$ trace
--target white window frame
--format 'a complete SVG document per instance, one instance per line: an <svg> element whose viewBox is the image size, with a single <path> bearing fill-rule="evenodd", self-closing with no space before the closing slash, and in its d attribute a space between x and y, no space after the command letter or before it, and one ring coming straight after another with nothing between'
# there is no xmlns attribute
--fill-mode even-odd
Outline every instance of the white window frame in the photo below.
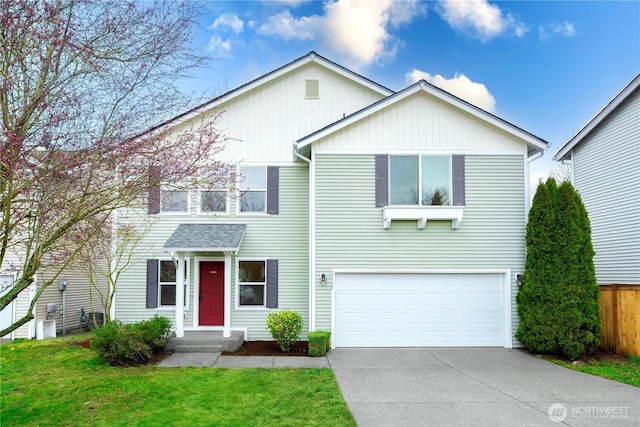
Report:
<svg viewBox="0 0 640 427"><path fill-rule="evenodd" d="M413 207L445 208L453 206L453 171L452 156L445 154L398 154L389 156L388 181L388 196L389 206L394 207L398 207L402 206ZM418 204L391 204L391 189L392 185L391 168L391 159L394 157L418 157L418 190ZM423 204L423 195L422 180L423 176L422 167L422 157L447 157L449 160L449 175L448 180L449 204L445 205L429 205Z"/></svg>
<svg viewBox="0 0 640 427"><path fill-rule="evenodd" d="M189 215L191 211L191 196L190 192L186 189L181 189L166 187L162 187L160 191L160 214L165 215ZM163 201L163 192L185 192L187 196L187 206L185 211L165 211Z"/></svg>
<svg viewBox="0 0 640 427"><path fill-rule="evenodd" d="M228 216L230 213L230 195L228 190L208 189L198 189L198 215L223 216ZM203 205L202 200L202 192L220 192L225 194L225 211L203 211L202 208Z"/></svg>
<svg viewBox="0 0 640 427"><path fill-rule="evenodd" d="M267 264L268 258L257 257L244 257L242 258L236 258L235 273L235 280L236 284L235 289L235 308L239 310L267 310L266 304L267 302L267 285L268 281L267 272ZM240 282L240 269L239 264L244 261L257 262L263 262L265 271L263 298L263 301L262 305L240 305L240 285L259 285L263 282Z"/></svg>
<svg viewBox="0 0 640 427"><path fill-rule="evenodd" d="M237 172L237 196L236 211L237 215L260 216L267 216L267 194L268 178L267 174L268 166L261 164L246 164L238 166ZM262 211L242 211L241 208L242 204L241 195L244 191L251 192L264 192L264 206ZM264 169L264 180L265 184L264 188L260 188L242 187L244 181L242 173L242 168L260 168Z"/></svg>
<svg viewBox="0 0 640 427"><path fill-rule="evenodd" d="M169 257L165 257L163 258L158 258L158 297L157 310L175 310L176 305L162 305L161 302L162 293L161 292L161 286L169 286L172 284L177 287L176 282L161 282L161 273L162 271L161 262L170 262L174 264L174 268L177 261ZM184 309L187 310L189 309L189 302L190 280L190 258L185 256L185 282Z"/></svg>

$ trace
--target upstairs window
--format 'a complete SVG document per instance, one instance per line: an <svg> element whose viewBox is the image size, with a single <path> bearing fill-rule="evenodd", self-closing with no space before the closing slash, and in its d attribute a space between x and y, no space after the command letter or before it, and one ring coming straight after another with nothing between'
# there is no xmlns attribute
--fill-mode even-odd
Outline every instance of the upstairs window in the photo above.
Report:
<svg viewBox="0 0 640 427"><path fill-rule="evenodd" d="M389 156L389 197L390 205L437 206L450 206L452 202L451 165L451 156L442 156L425 155L421 156Z"/></svg>
<svg viewBox="0 0 640 427"><path fill-rule="evenodd" d="M200 201L199 204L199 212L203 214L224 214L228 213L228 192L226 191L203 190L199 192Z"/></svg>
<svg viewBox="0 0 640 427"><path fill-rule="evenodd" d="M181 190L162 190L160 200L160 211L164 213L188 213L189 207L189 196L187 191Z"/></svg>
<svg viewBox="0 0 640 427"><path fill-rule="evenodd" d="M242 213L266 213L267 197L267 167L241 167L239 170L241 176L239 185L240 191L239 211Z"/></svg>

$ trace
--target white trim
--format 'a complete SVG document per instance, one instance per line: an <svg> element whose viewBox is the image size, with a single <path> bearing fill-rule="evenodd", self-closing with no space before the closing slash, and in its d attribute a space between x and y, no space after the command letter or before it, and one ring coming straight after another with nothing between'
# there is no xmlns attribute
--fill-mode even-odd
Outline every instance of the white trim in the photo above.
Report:
<svg viewBox="0 0 640 427"><path fill-rule="evenodd" d="M560 148L553 157L554 160L563 160L573 149L577 145L599 124L604 120L629 96L640 86L640 74L639 74L624 88L600 111L573 137Z"/></svg>
<svg viewBox="0 0 640 427"><path fill-rule="evenodd" d="M166 310L175 311L175 305L161 305L161 288L160 290L161 283L160 279L161 271L160 261L174 261L174 258L170 256L156 257L158 264L158 279L157 277L158 294L157 307L154 309L160 311ZM183 289L186 285L185 295L188 295L190 291L190 287L189 285L191 277L190 258L185 256L183 261L186 261L186 282L183 283ZM189 310L189 300L184 298L183 305L185 311ZM171 249L179 254L187 251L183 249ZM176 270L176 306L177 304L177 289L178 273ZM167 284L171 282L162 282Z"/></svg>
<svg viewBox="0 0 640 427"><path fill-rule="evenodd" d="M391 205L382 208L383 222L383 229L389 229L391 225L392 220L418 220L417 229L424 229L428 220L452 220L451 225L452 229L457 229L460 225L462 221L464 212L464 206L443 206Z"/></svg>
<svg viewBox="0 0 640 427"><path fill-rule="evenodd" d="M194 259L194 265L193 296L193 316L192 323L194 328L200 328L199 321L199 293L200 271L200 263L204 261L222 262L225 263L226 259L222 257L202 256L196 256ZM226 300L231 297L226 292L226 286L225 289L225 322L226 320ZM225 286L227 281L226 272L226 263L225 266Z"/></svg>
<svg viewBox="0 0 640 427"><path fill-rule="evenodd" d="M336 295L335 283L337 274L358 274L362 273L375 274L503 274L503 279L502 285L503 289L503 311L504 325L503 330L504 348L513 348L511 309L512 288L511 283L511 269L378 269L356 268L350 269L340 268L331 270L331 295L330 299L331 307L331 334L335 337L336 316L335 309L336 303L335 299ZM335 349L335 338L330 345Z"/></svg>
<svg viewBox="0 0 640 427"><path fill-rule="evenodd" d="M309 161L309 244L309 286L310 294L309 321L309 332L316 331L316 174L315 155L316 153L314 145L311 148L311 158Z"/></svg>
<svg viewBox="0 0 640 427"><path fill-rule="evenodd" d="M197 208L197 215L210 217L229 216L230 214L230 199L231 199L229 190L224 190L204 188L200 188L196 190ZM201 193L204 192L225 192L225 211L202 211L202 204Z"/></svg>
<svg viewBox="0 0 640 427"><path fill-rule="evenodd" d="M160 210L158 214L164 216L187 216L191 215L191 193L189 189L178 189L170 187L162 186L160 190ZM186 211L163 211L163 192L185 192L187 195L187 206Z"/></svg>
<svg viewBox="0 0 640 427"><path fill-rule="evenodd" d="M387 181L388 183L388 190L387 199L392 207L406 206L415 207L432 207L435 205L423 205L423 157L446 157L449 159L448 190L450 194L449 205L442 205L445 206L453 206L453 171L452 154L421 154L401 155L389 154L388 157L389 161ZM418 203L409 205L397 204L395 205L390 203L391 197L391 184L392 180L391 165L391 161L392 157L417 157L418 163L418 174L417 179L418 195L417 193ZM426 217L425 219L425 223L417 228L423 228L426 223ZM408 218L400 218L404 220ZM388 229L388 226L383 227ZM421 219L421 217L415 219Z"/></svg>
<svg viewBox="0 0 640 427"><path fill-rule="evenodd" d="M14 287L16 282L17 276L17 272L11 272L2 270L4 271L0 271L0 275L9 276L11 277L12 283L7 289L7 291ZM16 318L15 320L16 300L18 299L19 293L14 300L9 303L11 312L10 317L10 325L15 323ZM15 330L4 336L8 338L5 339L14 340ZM6 293L4 289L0 289L0 294ZM5 306L5 311L7 308ZM5 337L0 337L1 338Z"/></svg>
<svg viewBox="0 0 640 427"><path fill-rule="evenodd" d="M236 257L235 262L235 302L235 310L244 311L255 311L257 310L266 311L270 309L266 307L267 297L267 285L268 281L267 272L267 265L268 257ZM239 261L259 261L264 262L265 276L263 296L263 305L251 305L241 306L239 302L240 296L239 285L240 287L239 274ZM263 282L242 282L247 284L254 283L258 286Z"/></svg>
<svg viewBox="0 0 640 427"><path fill-rule="evenodd" d="M176 270L176 290L175 313L175 333L178 338L184 337L184 332L185 302L187 302L185 296L185 284L187 287L189 283L185 283L185 277L187 273L185 270L185 252L178 252L178 262Z"/></svg>
<svg viewBox="0 0 640 427"><path fill-rule="evenodd" d="M489 150L474 150L473 148L445 149L397 149L393 148L387 149L377 149L369 148L360 150L356 149L314 149L314 153L324 155L337 155L341 154L354 155L373 155L378 154L401 155L452 155L456 154L473 155L505 155L522 156L522 150L497 150L493 151Z"/></svg>
<svg viewBox="0 0 640 427"><path fill-rule="evenodd" d="M264 164L247 164L243 163L236 166L236 216L271 216L267 213L268 193L268 166ZM264 168L264 180L265 184L264 188L260 188L260 189L249 187L242 189L240 185L241 181L240 179L242 175L241 170L243 168ZM263 211L249 211L245 212L241 211L241 194L243 191L248 192L264 192L264 204Z"/></svg>
<svg viewBox="0 0 640 427"><path fill-rule="evenodd" d="M163 249L167 252L235 252L239 250L239 247L227 247L229 248L223 247L164 247Z"/></svg>
<svg viewBox="0 0 640 427"><path fill-rule="evenodd" d="M225 294L224 305L224 314L223 337L231 337L231 262L232 254L229 252L225 252L224 257L224 290ZM246 329L245 331L245 341L246 339Z"/></svg>
<svg viewBox="0 0 640 427"><path fill-rule="evenodd" d="M345 118L297 141L301 149L355 123L405 99L417 93L422 92L451 105L483 121L492 125L521 140L530 146L540 151L544 151L547 147L547 142L489 113L463 101L447 92L422 80L406 88Z"/></svg>

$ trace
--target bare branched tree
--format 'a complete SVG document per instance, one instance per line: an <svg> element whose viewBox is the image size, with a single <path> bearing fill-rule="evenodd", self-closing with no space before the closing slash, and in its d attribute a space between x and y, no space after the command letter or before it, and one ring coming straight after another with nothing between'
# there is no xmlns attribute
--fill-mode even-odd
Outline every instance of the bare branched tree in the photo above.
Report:
<svg viewBox="0 0 640 427"><path fill-rule="evenodd" d="M178 182L188 185L202 183L210 189L227 185L229 168L214 159L227 140L216 128L217 116L201 118L200 126L184 127L178 132L162 126L143 132L185 106L187 101L177 89L177 80L204 63L205 58L193 54L189 47L190 32L197 13L195 2L128 2L117 0L10 0L0 3L0 103L2 128L0 132L0 267L9 259L17 260L17 277L14 288L0 298L0 310L12 302L19 293L31 285L38 270L46 266L53 272L39 288L27 315L0 333L1 337L32 319L34 304L42 292L92 239L98 237L102 228L110 226L110 217L116 209L144 204L148 191L163 182Z"/></svg>

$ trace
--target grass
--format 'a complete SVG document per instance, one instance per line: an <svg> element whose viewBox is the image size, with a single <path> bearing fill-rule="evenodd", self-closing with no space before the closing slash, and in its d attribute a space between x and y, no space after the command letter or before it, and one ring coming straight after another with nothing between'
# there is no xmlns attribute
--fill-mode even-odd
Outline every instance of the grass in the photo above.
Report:
<svg viewBox="0 0 640 427"><path fill-rule="evenodd" d="M237 426L245 425L278 426L320 425L355 426L355 422L343 399L332 371L328 369L234 369L212 368L160 368L153 366L130 368L111 367L101 362L94 351L69 344L70 338L52 340L13 342L0 346L0 391L1 413L0 424L27 426L47 425L66 426L88 425L99 426L196 426L200 425Z"/></svg>
<svg viewBox="0 0 640 427"><path fill-rule="evenodd" d="M629 355L626 360L610 359L590 360L576 364L555 358L547 358L552 362L570 369L610 379L635 386L640 388L640 357Z"/></svg>

